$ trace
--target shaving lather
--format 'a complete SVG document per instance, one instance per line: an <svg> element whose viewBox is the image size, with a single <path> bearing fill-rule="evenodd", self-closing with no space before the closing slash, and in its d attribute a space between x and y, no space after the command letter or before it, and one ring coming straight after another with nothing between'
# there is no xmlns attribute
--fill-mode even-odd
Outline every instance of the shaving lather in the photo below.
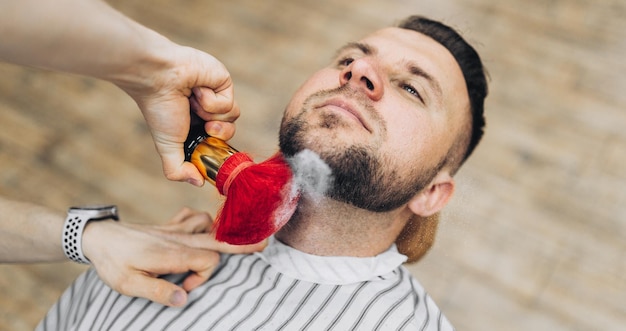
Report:
<svg viewBox="0 0 626 331"><path fill-rule="evenodd" d="M294 212L299 198L299 191L293 186L293 176L290 168L280 152L263 162L256 164L248 154L240 152L220 139L207 135L204 129L204 123L193 111L190 132L184 146L186 161L193 163L207 180L214 185L225 199L216 217L215 230L217 240L238 245L251 244L259 242L275 233L288 221Z"/></svg>

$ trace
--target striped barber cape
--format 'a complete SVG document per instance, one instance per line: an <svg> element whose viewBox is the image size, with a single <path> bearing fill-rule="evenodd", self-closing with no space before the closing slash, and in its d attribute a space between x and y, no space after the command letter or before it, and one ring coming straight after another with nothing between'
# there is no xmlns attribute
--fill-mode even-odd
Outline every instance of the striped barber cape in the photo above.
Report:
<svg viewBox="0 0 626 331"><path fill-rule="evenodd" d="M94 270L90 269L76 279L36 328L37 331L50 330L235 330L412 330L454 330L430 297L402 264L406 259L394 246L376 257L368 258L314 256L298 251L271 238L268 247L261 253L232 255L224 253L211 279L191 292L186 306L178 308L167 307L144 299L123 296L112 290L100 280ZM171 275L164 278L181 284L186 275Z"/></svg>

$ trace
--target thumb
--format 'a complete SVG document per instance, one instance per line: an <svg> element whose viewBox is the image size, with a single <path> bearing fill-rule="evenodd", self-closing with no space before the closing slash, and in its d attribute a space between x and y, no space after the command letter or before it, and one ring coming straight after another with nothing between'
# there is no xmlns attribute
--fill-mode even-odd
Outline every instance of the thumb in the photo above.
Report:
<svg viewBox="0 0 626 331"><path fill-rule="evenodd" d="M165 177L170 180L177 181L185 181L195 186L201 187L204 183L204 179L197 168L191 162L185 162L181 145L179 149L171 151L161 151L160 154Z"/></svg>
<svg viewBox="0 0 626 331"><path fill-rule="evenodd" d="M137 274L128 278L124 285L121 286L125 289L118 291L125 293L125 295L145 298L152 301L168 306L177 307L184 305L187 301L187 292L182 288L172 283L160 278L155 278L145 274Z"/></svg>

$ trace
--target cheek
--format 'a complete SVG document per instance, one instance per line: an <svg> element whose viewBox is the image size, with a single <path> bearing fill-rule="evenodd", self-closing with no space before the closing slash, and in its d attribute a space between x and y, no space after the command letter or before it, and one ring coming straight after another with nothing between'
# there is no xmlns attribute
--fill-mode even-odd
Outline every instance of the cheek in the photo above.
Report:
<svg viewBox="0 0 626 331"><path fill-rule="evenodd" d="M430 140L432 126L429 121L429 119L418 111L410 109L408 110L401 106L391 108L399 110L385 116L386 118L388 133L388 141L391 145L401 149L414 149L422 144L424 140Z"/></svg>
<svg viewBox="0 0 626 331"><path fill-rule="evenodd" d="M437 127L426 117L414 115L416 116L396 116L388 121L394 121L394 125L388 122L387 150L393 155L422 163L426 160L437 158L436 151L441 143L437 141L435 132Z"/></svg>

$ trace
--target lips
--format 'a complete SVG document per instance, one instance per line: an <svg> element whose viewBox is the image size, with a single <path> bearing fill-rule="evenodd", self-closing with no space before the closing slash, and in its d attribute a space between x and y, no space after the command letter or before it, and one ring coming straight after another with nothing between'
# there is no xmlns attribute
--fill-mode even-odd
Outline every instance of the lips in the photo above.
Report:
<svg viewBox="0 0 626 331"><path fill-rule="evenodd" d="M347 116L352 117L356 121L364 128L369 132L373 132L372 131L368 124L364 119L361 113L347 101L335 98L326 101L316 108L325 108L344 113Z"/></svg>

